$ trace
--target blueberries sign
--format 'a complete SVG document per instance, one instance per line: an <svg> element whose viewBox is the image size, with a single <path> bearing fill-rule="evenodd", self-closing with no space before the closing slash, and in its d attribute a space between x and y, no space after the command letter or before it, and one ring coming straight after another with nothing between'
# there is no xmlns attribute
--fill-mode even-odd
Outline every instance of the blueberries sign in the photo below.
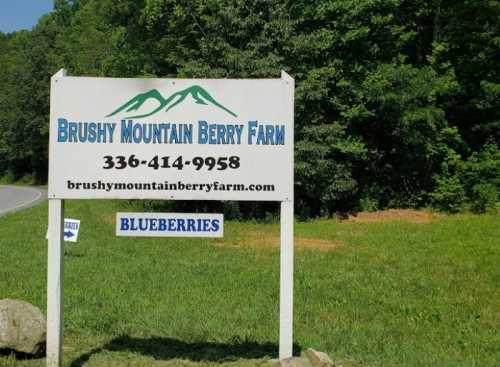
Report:
<svg viewBox="0 0 500 367"><path fill-rule="evenodd" d="M281 79L140 79L73 77L56 74L52 79L50 125L49 198L115 198L213 200L290 201L293 195L293 148L294 142L293 119L293 80L284 72Z"/></svg>
<svg viewBox="0 0 500 367"><path fill-rule="evenodd" d="M116 236L171 237L223 237L223 214L209 214L167 213L117 213L116 226Z"/></svg>

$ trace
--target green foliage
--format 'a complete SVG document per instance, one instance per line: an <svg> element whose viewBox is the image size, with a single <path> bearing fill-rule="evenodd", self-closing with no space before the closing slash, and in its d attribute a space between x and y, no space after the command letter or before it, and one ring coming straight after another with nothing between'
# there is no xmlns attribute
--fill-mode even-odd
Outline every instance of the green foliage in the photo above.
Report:
<svg viewBox="0 0 500 367"><path fill-rule="evenodd" d="M15 182L16 180L15 174L11 171L10 170L6 172L5 172L3 176L0 176L0 183L5 184L11 184Z"/></svg>
<svg viewBox="0 0 500 367"><path fill-rule="evenodd" d="M345 128L337 123L306 127L304 131L303 140L296 143L296 184L299 198L305 201L302 205L306 206L310 203L317 205L310 208L312 215L325 214L330 214L336 210L343 211L350 210L358 192L358 184L353 175L353 169L366 159L366 149L363 143L358 139L346 136Z"/></svg>
<svg viewBox="0 0 500 367"><path fill-rule="evenodd" d="M487 143L480 152L474 153L463 165L463 178L464 186L470 199L471 207L473 211L482 213L495 207L496 203L500 200L500 151L495 144Z"/></svg>
<svg viewBox="0 0 500 367"><path fill-rule="evenodd" d="M456 176L462 185L467 200L471 200L475 184L497 184L491 172L479 166L488 160L478 157L485 143L500 144L500 77L498 22L500 7L496 1L469 1L333 0L308 1L270 0L193 0L55 0L53 12L43 17L33 30L0 35L0 174L11 170L18 179L26 174L33 175L36 181L44 183L47 173L49 77L63 66L72 75L127 77L170 77L257 78L278 77L283 68L296 79L296 192L299 213L302 217L341 212L367 207L417 207L440 202L449 207L448 189L460 197ZM255 212L265 218L266 204L241 204L238 208L224 207L238 218ZM200 202L194 208L206 208Z"/></svg>
<svg viewBox="0 0 500 367"><path fill-rule="evenodd" d="M464 185L468 193L472 192L474 186L478 184L490 184L498 190L500 190L500 151L496 144L488 143L478 152L474 152L463 165L461 169L463 176Z"/></svg>
<svg viewBox="0 0 500 367"><path fill-rule="evenodd" d="M23 31L8 35L8 42L0 56L0 111L0 166L12 171L17 179L27 173L34 175L37 181L42 181L46 179L48 147L49 84L50 76L54 69L50 68L49 51L56 32L56 27L53 23L53 19L47 16L42 18L32 32Z"/></svg>
<svg viewBox="0 0 500 367"><path fill-rule="evenodd" d="M437 188L431 195L434 205L440 210L453 213L461 210L466 199L463 185L458 176L452 176L450 177L437 177Z"/></svg>
<svg viewBox="0 0 500 367"><path fill-rule="evenodd" d="M472 187L472 193L471 197L472 205L472 210L477 213L483 213L490 209L494 209L498 200L498 189L495 185L491 184L477 184Z"/></svg>
<svg viewBox="0 0 500 367"><path fill-rule="evenodd" d="M373 212L379 210L377 201L372 198L368 196L364 196L366 197L361 197L359 201L359 210L365 212Z"/></svg>
<svg viewBox="0 0 500 367"><path fill-rule="evenodd" d="M430 67L417 68L407 65L381 64L362 81L357 92L358 105L362 105L366 109L363 118L357 117L360 121L355 123L355 128L364 136L368 137L367 144L370 152L373 169L364 180L372 180L379 189L376 199L384 206L422 206L426 200L426 193L433 185L432 176L438 169L450 146L457 143L458 137L448 134L449 127L443 108L436 105L437 99L452 94L456 88L456 83L450 74L440 75ZM353 114L351 108L345 112L350 118ZM366 182L367 190L374 192L370 189L371 183Z"/></svg>
<svg viewBox="0 0 500 367"><path fill-rule="evenodd" d="M465 202L468 202L472 210L476 212L482 213L490 209L494 208L497 202L500 198L500 151L495 144L488 143L478 152L474 152L465 162L456 157L445 166L445 174L436 177L437 188L431 195L436 206L443 211L456 212L462 207ZM452 169L455 173L450 173L448 169Z"/></svg>

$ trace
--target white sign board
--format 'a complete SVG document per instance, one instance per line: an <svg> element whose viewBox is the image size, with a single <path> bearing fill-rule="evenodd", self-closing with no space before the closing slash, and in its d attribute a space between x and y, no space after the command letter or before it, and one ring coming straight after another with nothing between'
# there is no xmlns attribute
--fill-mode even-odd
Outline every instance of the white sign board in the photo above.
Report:
<svg viewBox="0 0 500 367"><path fill-rule="evenodd" d="M280 216L280 309L279 358L283 360L291 357L293 348L293 165L294 127L293 122L294 80L283 71L280 79L233 80L223 79L130 79L71 77L62 69L51 78L51 97L49 155L49 205L46 362L48 367L60 367L62 359L63 331L64 230L74 230L64 225L64 199L120 198L125 199L225 200L281 201ZM182 227L177 220L170 233ZM209 232L202 222L202 232ZM120 220L131 213L122 213ZM222 217L220 229L222 235Z"/></svg>
<svg viewBox="0 0 500 367"><path fill-rule="evenodd" d="M50 125L49 198L127 198L152 199L293 201L293 80L285 74L282 79L231 80L225 79L132 79L77 77L55 77L52 83Z"/></svg>
<svg viewBox="0 0 500 367"><path fill-rule="evenodd" d="M124 236L165 237L223 237L223 214L175 213L117 213L116 220L116 236Z"/></svg>
<svg viewBox="0 0 500 367"><path fill-rule="evenodd" d="M80 226L80 220L72 219L66 219L65 217L64 221L63 232L64 241L67 242L77 242ZM49 239L49 233L47 230L46 239Z"/></svg>
<svg viewBox="0 0 500 367"><path fill-rule="evenodd" d="M64 222L64 229L63 233L64 239L67 242L77 242L80 226L80 220L72 219L66 219L65 217Z"/></svg>

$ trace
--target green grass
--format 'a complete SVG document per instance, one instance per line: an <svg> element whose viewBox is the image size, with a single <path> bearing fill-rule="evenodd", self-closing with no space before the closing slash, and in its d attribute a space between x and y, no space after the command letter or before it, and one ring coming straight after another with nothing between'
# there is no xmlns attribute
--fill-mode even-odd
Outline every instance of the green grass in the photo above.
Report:
<svg viewBox="0 0 500 367"><path fill-rule="evenodd" d="M256 233L275 239L279 232L278 224L226 223L224 240L210 239L115 238L113 219L116 211L127 210L123 201L67 201L65 217L82 219L79 243L65 245L65 324L64 366L76 367L133 366L265 366L268 360L276 357L278 336L279 249L272 246L259 246L247 239ZM338 245L331 249L297 246L295 260L295 312L294 339L297 355L309 347L324 351L345 366L456 366L500 366L500 215L477 215L440 216L427 225L401 222L362 224L321 220L295 224L297 238L322 239ZM46 310L46 244L47 203L0 219L0 298L24 299ZM0 357L0 366L44 366L44 360L17 360L12 357Z"/></svg>

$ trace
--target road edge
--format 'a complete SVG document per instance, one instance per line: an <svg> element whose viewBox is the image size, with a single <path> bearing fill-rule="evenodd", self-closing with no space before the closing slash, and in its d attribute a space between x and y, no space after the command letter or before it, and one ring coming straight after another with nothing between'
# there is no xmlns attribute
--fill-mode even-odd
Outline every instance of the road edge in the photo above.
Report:
<svg viewBox="0 0 500 367"><path fill-rule="evenodd" d="M41 187L35 186L28 186L6 185L0 185L0 187L3 187L19 189L27 189L37 191L38 193L37 197L34 199L16 206L5 211L0 211L0 217L26 209L30 208L34 206L38 205L46 200L47 200L47 190Z"/></svg>

